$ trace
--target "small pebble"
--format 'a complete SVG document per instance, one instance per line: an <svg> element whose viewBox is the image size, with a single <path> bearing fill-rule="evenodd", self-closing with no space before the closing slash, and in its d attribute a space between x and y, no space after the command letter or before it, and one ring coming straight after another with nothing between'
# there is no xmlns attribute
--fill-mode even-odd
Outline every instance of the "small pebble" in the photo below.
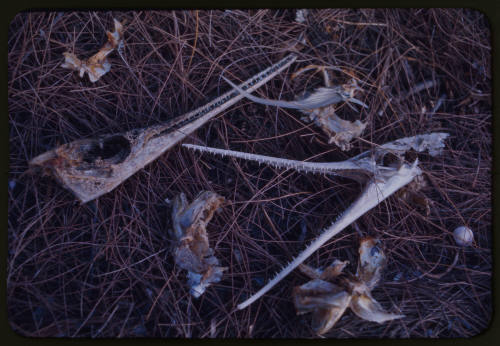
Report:
<svg viewBox="0 0 500 346"><path fill-rule="evenodd" d="M472 244L474 238L473 233L471 229L465 226L460 226L455 229L453 233L454 238L456 243L461 246L468 246Z"/></svg>

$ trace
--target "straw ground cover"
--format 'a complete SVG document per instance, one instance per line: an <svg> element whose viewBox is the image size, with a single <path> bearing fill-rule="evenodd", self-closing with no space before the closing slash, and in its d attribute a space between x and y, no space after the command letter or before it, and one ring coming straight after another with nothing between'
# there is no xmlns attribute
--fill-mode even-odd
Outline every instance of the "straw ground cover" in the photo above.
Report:
<svg viewBox="0 0 500 346"><path fill-rule="evenodd" d="M28 170L27 162L38 154L72 140L148 126L190 111L229 89L219 75L242 81L277 61L295 47L299 57L295 65L256 91L260 97L289 99L322 84L322 74L304 73L292 79L292 73L309 64L337 66L345 72L331 72L332 83L345 83L352 75L362 82L363 93L357 97L370 107L357 113L344 105L337 112L343 119L368 121L366 130L347 153L328 143L328 137L312 123L304 123L296 111L258 105L245 99L195 132L187 142L300 160L339 161L396 138L436 131L451 133L441 157L418 156L428 184L421 191L431 203L430 212L400 198L391 197L325 245L306 262L313 267L328 266L334 259L349 260L351 273L356 263L359 238L367 235L381 238L389 263L373 295L388 310L401 312L407 317L384 324L365 322L348 311L325 337L450 337L475 335L486 329L492 313L491 274L491 101L490 30L484 14L468 10L310 10L301 23L296 21L296 10L268 10L20 13L10 23L8 42L8 83L10 144L7 297L10 326L19 334L32 336L122 337L143 336L166 337L314 337L308 315L297 316L292 303L291 290L308 279L298 271L291 274L268 294L245 310L235 311L235 306L261 287L355 199L362 186L348 179L278 170L244 161L197 154L176 146L110 193L83 205L51 178ZM167 229L172 228L169 200L182 191L192 200L203 189L223 195L228 202L207 227L210 243L222 265L228 267L221 281L196 300L190 296L183 271L174 265ZM112 69L94 84L61 66L65 50L89 58L106 42L106 30L112 29L113 19L126 20L122 61L116 52L108 57ZM451 232L463 224L474 230L474 246L463 248L456 245ZM306 43L296 45L302 33Z"/></svg>

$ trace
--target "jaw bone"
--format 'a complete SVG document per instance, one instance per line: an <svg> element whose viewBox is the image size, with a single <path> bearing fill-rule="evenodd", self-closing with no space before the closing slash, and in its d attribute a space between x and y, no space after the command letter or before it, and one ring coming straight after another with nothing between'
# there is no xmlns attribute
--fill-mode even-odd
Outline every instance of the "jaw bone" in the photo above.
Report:
<svg viewBox="0 0 500 346"><path fill-rule="evenodd" d="M358 104L368 109L368 106L354 97L354 93L361 89L357 84L356 80L352 79L351 83L337 86L331 86L328 75L326 71L326 66L317 66L318 69L323 71L325 87L321 87L294 101L272 100L257 97L240 88L224 77L221 77L236 90L249 99L257 103L267 105L300 110L305 116L300 119L307 122L312 121L326 133L329 138L328 143L334 143L343 151L350 150L352 146L350 142L355 138L359 138L368 124L359 120L352 121L341 119L336 113L336 104L340 102L344 102L357 112L357 110L351 103ZM296 75L308 68L308 67L298 71Z"/></svg>
<svg viewBox="0 0 500 346"><path fill-rule="evenodd" d="M291 262L286 266L271 280L255 294L237 306L239 310L243 309L261 297L329 240L363 215L401 188L409 183L422 172L418 165L418 158L410 165L403 162L405 152L412 149L418 152L428 151L431 156L437 155L444 146L443 140L448 137L448 133L431 133L398 139L382 145L371 151L367 151L348 160L339 162L329 162L318 163L298 161L212 148L188 144L183 144L184 147L214 154L226 155L272 165L279 168L289 168L304 172L321 173L341 175L348 177L353 173L362 173L372 177L356 201L342 213L332 225L326 229ZM399 166L383 166L383 157L389 153L394 154L399 160Z"/></svg>
<svg viewBox="0 0 500 346"><path fill-rule="evenodd" d="M52 175L65 187L74 193L83 204L112 190L136 172L155 159L178 142L182 140L212 118L243 98L237 91L231 90L207 104L197 109L168 122L141 129L136 129L123 133L106 135L94 138L77 140L57 147L34 158L29 162L30 166L39 166ZM290 54L275 64L241 84L240 88L253 91L264 84L295 61L296 55Z"/></svg>

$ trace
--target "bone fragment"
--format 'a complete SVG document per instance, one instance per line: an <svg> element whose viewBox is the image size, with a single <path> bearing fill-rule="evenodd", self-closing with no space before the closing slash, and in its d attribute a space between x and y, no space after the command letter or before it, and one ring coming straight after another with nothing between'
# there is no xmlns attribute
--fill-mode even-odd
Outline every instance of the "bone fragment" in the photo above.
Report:
<svg viewBox="0 0 500 346"><path fill-rule="evenodd" d="M329 137L328 143L333 143L339 147L343 151L347 151L351 149L351 141L356 138L360 137L367 125L359 120L353 122L342 119L335 113L335 108L331 105L313 110L307 112L308 116L302 118L307 121L312 121L324 131Z"/></svg>
<svg viewBox="0 0 500 346"><path fill-rule="evenodd" d="M308 121L312 121L324 131L329 137L329 143L334 143L344 151L351 149L350 141L355 138L359 137L366 127L367 123L363 123L358 120L353 122L341 119L335 112L334 105L342 101L351 102L362 106L368 109L368 106L354 97L354 92L360 89L357 85L355 80L353 79L351 84L347 84L338 86L329 86L327 71L323 68L325 75L325 82L328 86L319 88L300 99L295 101L270 100L251 95L250 93L240 89L230 81L223 77L226 81L243 95L253 101L262 104L287 108L297 109L307 115L301 119Z"/></svg>
<svg viewBox="0 0 500 346"><path fill-rule="evenodd" d="M120 23L118 20L114 19L114 32L107 32L108 40L104 46L95 54L89 58L84 60L79 59L75 54L68 52L64 52L65 61L60 67L71 69L79 72L79 77L83 78L85 73L87 73L91 82L93 83L100 79L105 74L110 71L111 65L107 58L108 55L112 53L116 49L120 49L123 45L123 23Z"/></svg>

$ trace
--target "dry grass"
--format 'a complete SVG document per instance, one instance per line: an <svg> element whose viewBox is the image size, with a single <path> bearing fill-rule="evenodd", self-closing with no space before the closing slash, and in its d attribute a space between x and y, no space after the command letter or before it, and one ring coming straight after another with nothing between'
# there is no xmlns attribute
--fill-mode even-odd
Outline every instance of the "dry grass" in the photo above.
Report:
<svg viewBox="0 0 500 346"><path fill-rule="evenodd" d="M298 93L321 84L320 74L290 80L291 72L309 64L332 65L348 69L366 83L360 99L371 107L357 114L345 106L338 114L347 119L361 118L369 123L362 140L357 140L349 154L327 144L327 137L313 125L301 122L298 112L242 101L194 133L187 141L213 146L295 159L340 160L392 139L433 131L445 131L451 134L442 157L419 156L430 185L422 191L434 203L429 216L392 196L320 249L307 264L324 267L336 258L352 262L348 270L354 271L360 234L380 237L386 245L389 265L374 295L389 311L401 311L408 317L380 325L361 320L349 311L326 337L450 337L475 335L487 328L492 312L491 281L491 57L489 25L481 13L465 10L342 10L314 10L306 23L298 24L293 10L211 11L187 12L154 11L136 12L26 13L18 15L10 25L8 51L10 147L7 298L10 324L17 333L28 336L128 337L135 336L176 337L313 337L309 315L296 316L291 300L291 289L307 279L296 271L248 309L234 312L235 306L259 288L352 202L362 187L350 180L278 170L239 160L196 154L177 146L110 193L82 206L51 178L25 172L29 159L62 143L98 134L120 132L157 123L194 109L229 88L219 77L223 71L234 79L245 79L280 59L302 32L308 41L293 67L259 89L259 96L290 99ZM230 202L208 225L211 242L222 265L230 267L220 283L211 287L198 301L190 298L183 271L173 265L167 230L170 226L170 206L163 201L183 191L191 199L201 190L213 190ZM91 56L106 40L105 31L112 28L112 18L127 19L125 55L132 71L113 53L111 71L95 84L60 66L68 48L80 56ZM463 250L455 245L450 232L462 223L474 229L475 246ZM407 96L408 91L425 80L435 81L435 86ZM345 82L345 76L336 74L333 82ZM440 98L442 106L432 111Z"/></svg>

